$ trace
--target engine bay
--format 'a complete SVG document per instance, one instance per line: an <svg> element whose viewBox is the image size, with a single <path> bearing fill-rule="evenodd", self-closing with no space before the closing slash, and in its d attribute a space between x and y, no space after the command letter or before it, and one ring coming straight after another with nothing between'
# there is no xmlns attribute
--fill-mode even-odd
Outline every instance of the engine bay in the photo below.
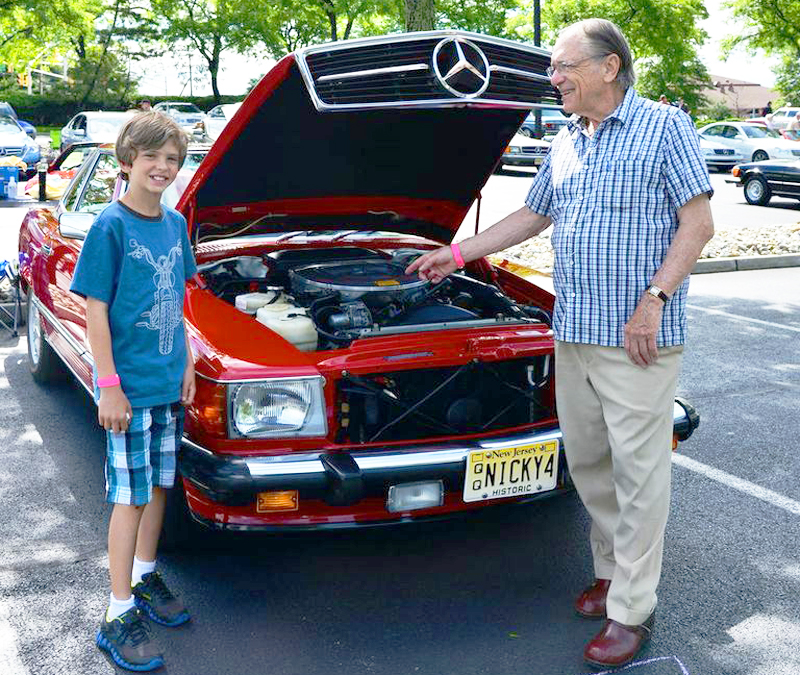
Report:
<svg viewBox="0 0 800 675"><path fill-rule="evenodd" d="M517 303L495 286L476 279L461 270L436 285L405 273L405 269L423 250L403 248L387 252L352 246L295 248L266 253L260 256L243 255L226 258L200 265L198 270L209 288L217 297L249 314L305 352L346 348L355 340L377 336L457 328L518 324L550 324L550 314L539 307Z"/></svg>

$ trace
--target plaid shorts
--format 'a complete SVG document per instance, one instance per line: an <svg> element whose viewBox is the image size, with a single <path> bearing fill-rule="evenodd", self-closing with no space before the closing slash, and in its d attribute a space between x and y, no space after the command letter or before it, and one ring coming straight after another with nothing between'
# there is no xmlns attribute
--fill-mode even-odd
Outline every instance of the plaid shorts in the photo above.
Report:
<svg viewBox="0 0 800 675"><path fill-rule="evenodd" d="M183 407L177 403L132 409L132 417L127 432L119 433L107 432L106 473L106 502L133 505L145 505L151 501L153 486L168 488L174 485L176 464L176 452L179 446L183 429Z"/></svg>

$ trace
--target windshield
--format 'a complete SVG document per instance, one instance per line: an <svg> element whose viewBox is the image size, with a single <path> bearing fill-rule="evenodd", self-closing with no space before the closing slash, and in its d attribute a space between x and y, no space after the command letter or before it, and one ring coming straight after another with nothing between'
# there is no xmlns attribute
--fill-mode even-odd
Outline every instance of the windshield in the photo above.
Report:
<svg viewBox="0 0 800 675"><path fill-rule="evenodd" d="M17 117L16 113L10 103L4 102L0 102L0 115L4 115L16 119Z"/></svg>
<svg viewBox="0 0 800 675"><path fill-rule="evenodd" d="M746 135L750 138L763 138L767 137L774 138L779 138L781 137L779 133L766 127L758 125L747 125L742 127Z"/></svg>
<svg viewBox="0 0 800 675"><path fill-rule="evenodd" d="M0 133L17 133L21 131L21 129L14 119L10 117L6 116L4 117L0 117Z"/></svg>
<svg viewBox="0 0 800 675"><path fill-rule="evenodd" d="M178 112L187 113L201 113L199 108L193 104L189 103L181 103L179 104L171 104L170 108Z"/></svg>
<svg viewBox="0 0 800 675"><path fill-rule="evenodd" d="M199 165L207 153L207 150L199 151L195 151L189 150L182 166L182 169L187 170L195 170Z"/></svg>
<svg viewBox="0 0 800 675"><path fill-rule="evenodd" d="M116 117L97 119L90 119L88 122L88 128L90 135L116 136L122 125L130 118L127 116Z"/></svg>

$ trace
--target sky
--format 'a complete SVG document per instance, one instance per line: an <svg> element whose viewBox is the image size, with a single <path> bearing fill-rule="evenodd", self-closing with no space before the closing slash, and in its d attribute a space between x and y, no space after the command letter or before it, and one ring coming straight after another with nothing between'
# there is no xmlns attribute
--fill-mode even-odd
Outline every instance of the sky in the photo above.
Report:
<svg viewBox="0 0 800 675"><path fill-rule="evenodd" d="M723 0L705 0L710 18L701 25L711 37L699 54L711 75L748 81L770 87L774 84L774 77L770 68L777 63L775 59L768 59L762 55L753 57L738 49L725 62L720 61L720 43L725 36L736 32L736 25L732 18L731 11L722 7ZM139 90L143 93L151 96L208 95L212 94L209 76L205 73L199 83L195 79L190 88L188 81L188 60L185 54L180 59L168 54L160 58L149 60L143 64L133 66L135 72L137 68L141 74ZM218 78L218 86L222 94L240 95L245 92L251 79L264 75L275 61L223 53L221 60L221 71ZM195 54L192 58L192 73L197 76L197 67L202 63L200 55Z"/></svg>

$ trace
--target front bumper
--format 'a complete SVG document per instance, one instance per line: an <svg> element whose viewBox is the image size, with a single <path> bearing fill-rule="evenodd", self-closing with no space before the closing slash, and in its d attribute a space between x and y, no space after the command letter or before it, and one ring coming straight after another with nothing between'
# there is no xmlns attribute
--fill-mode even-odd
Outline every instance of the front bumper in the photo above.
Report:
<svg viewBox="0 0 800 675"><path fill-rule="evenodd" d="M386 495L387 486L411 482L442 480L446 492L460 491L463 486L467 458L470 452L480 449L498 449L562 439L560 428L555 427L531 433L473 441L461 444L447 443L376 450L329 453L319 452L274 456L258 456L238 457L217 454L184 437L181 450L180 469L183 477L208 498L219 504L242 505L251 502L257 493L284 490L298 490L304 498L320 499L335 507L354 504L364 498ZM681 399L676 399L673 414L674 433L678 440L686 440L699 424L699 417L693 407ZM560 484L566 481L566 467L561 467Z"/></svg>

